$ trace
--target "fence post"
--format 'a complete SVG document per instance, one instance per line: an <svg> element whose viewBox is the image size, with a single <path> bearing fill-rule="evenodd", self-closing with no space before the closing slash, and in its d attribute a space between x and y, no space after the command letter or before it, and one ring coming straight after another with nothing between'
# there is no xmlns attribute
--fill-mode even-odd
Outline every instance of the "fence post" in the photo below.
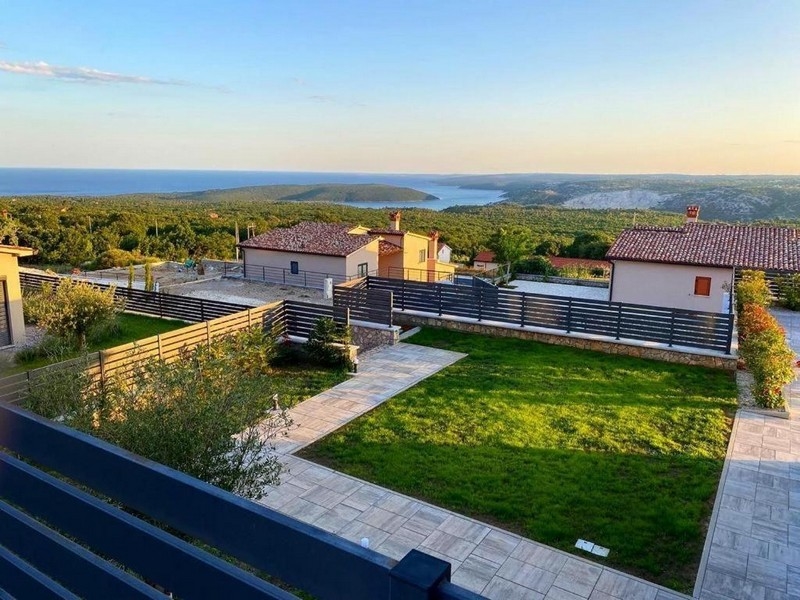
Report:
<svg viewBox="0 0 800 600"><path fill-rule="evenodd" d="M522 295L521 318L521 322L520 326L525 328L526 304L526 298L527 294L523 292Z"/></svg>
<svg viewBox="0 0 800 600"><path fill-rule="evenodd" d="M247 309L248 319L248 328L252 328L252 309Z"/></svg>
<svg viewBox="0 0 800 600"><path fill-rule="evenodd" d="M286 270L284 269L282 269L282 274L283 284L287 283L286 282Z"/></svg>
<svg viewBox="0 0 800 600"><path fill-rule="evenodd" d="M203 299L200 299L200 318L201 322L206 320L205 319L204 308L204 304L205 304Z"/></svg>
<svg viewBox="0 0 800 600"><path fill-rule="evenodd" d="M477 292L478 292L477 296L478 310L478 321L482 321L482 313L483 289L479 287L480 288L476 288Z"/></svg>
<svg viewBox="0 0 800 600"><path fill-rule="evenodd" d="M389 291L388 314L388 324L390 327L393 326L393 291Z"/></svg>
<svg viewBox="0 0 800 600"><path fill-rule="evenodd" d="M401 279L401 310L404 311L405 309L405 279Z"/></svg>
<svg viewBox="0 0 800 600"><path fill-rule="evenodd" d="M673 309L671 310L670 325L670 330L668 346L671 347L673 346L674 333L675 317L675 310Z"/></svg>
<svg viewBox="0 0 800 600"><path fill-rule="evenodd" d="M434 596L434 592L442 582L450 581L451 571L450 563L416 550L410 550L390 572L390 600L431 600Z"/></svg>
<svg viewBox="0 0 800 600"><path fill-rule="evenodd" d="M98 353L99 357L100 377L100 381L101 391L104 390L105 382L105 366L104 353L103 349Z"/></svg>
<svg viewBox="0 0 800 600"><path fill-rule="evenodd" d="M621 328L622 310L622 304L620 301L618 304L617 318L616 335L616 340L620 339Z"/></svg>
<svg viewBox="0 0 800 600"><path fill-rule="evenodd" d="M158 356L159 360L163 360L163 356L162 343L161 334L157 334L157 338Z"/></svg>
<svg viewBox="0 0 800 600"><path fill-rule="evenodd" d="M571 296L568 300L567 320L566 329L566 333L570 333L571 331L572 319L572 299Z"/></svg>
<svg viewBox="0 0 800 600"><path fill-rule="evenodd" d="M440 284L437 284L437 288L438 308L438 315L441 316L442 314L442 288Z"/></svg>
<svg viewBox="0 0 800 600"><path fill-rule="evenodd" d="M730 313L728 315L727 339L726 348L726 354L731 355L733 333L734 325L734 315Z"/></svg>
<svg viewBox="0 0 800 600"><path fill-rule="evenodd" d="M160 291L157 297L158 297L159 313L159 317L163 319L163 313L162 296Z"/></svg>
<svg viewBox="0 0 800 600"><path fill-rule="evenodd" d="M207 346L210 347L211 345L211 336L210 321L206 321L206 328Z"/></svg>

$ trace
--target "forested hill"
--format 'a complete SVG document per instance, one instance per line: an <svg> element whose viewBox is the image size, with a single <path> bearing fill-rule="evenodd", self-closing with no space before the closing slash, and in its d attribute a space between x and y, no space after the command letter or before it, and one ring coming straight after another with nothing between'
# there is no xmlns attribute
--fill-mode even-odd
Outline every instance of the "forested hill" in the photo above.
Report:
<svg viewBox="0 0 800 600"><path fill-rule="evenodd" d="M506 202L527 205L550 205L569 208L622 209L647 209L683 213L687 204L696 204L701 206L700 218L711 220L746 221L784 219L797 219L800 215L800 176L751 176L617 175L539 174L453 176L440 180L441 184L483 189L504 190Z"/></svg>
<svg viewBox="0 0 800 600"><path fill-rule="evenodd" d="M438 199L437 197L411 188L377 184L316 184L314 185L272 185L210 190L205 191L155 194L133 194L107 197L119 200L129 199L134 200L187 200L214 203L243 202L311 201L318 202L385 202L389 205L399 202L421 202Z"/></svg>

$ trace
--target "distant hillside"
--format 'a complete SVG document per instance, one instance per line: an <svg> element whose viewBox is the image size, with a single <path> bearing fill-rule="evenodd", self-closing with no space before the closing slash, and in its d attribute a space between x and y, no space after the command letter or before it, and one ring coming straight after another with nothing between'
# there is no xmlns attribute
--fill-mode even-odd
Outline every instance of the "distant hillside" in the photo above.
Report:
<svg viewBox="0 0 800 600"><path fill-rule="evenodd" d="M525 174L456 177L444 179L440 183L480 189L502 189L505 193L504 202L525 205L550 205L568 208L611 209L648 209L682 213L688 203L701 205L701 218L709 220L742 221L792 219L800 218L800 177L784 176L715 176L701 177L674 175L611 176L591 175Z"/></svg>
<svg viewBox="0 0 800 600"><path fill-rule="evenodd" d="M108 198L136 198L145 197L149 200L182 200L208 202L240 202L244 201L257 202L307 201L331 203L346 202L384 202L388 205L397 202L421 202L438 199L437 197L411 188L377 184L320 184L318 185L279 185L257 186L228 189L210 190L199 192L187 192L163 194L136 194L121 196L113 196Z"/></svg>

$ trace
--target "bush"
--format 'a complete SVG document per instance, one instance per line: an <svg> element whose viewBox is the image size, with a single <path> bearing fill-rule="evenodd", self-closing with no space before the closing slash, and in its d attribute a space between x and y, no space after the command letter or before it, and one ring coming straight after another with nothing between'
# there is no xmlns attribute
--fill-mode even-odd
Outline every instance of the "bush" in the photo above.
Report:
<svg viewBox="0 0 800 600"><path fill-rule="evenodd" d="M67 359L74 351L73 345L67 340L52 336L45 336L37 345L24 348L16 352L14 359L17 364L24 364L32 362L41 358L47 358L49 362L59 362Z"/></svg>
<svg viewBox="0 0 800 600"><path fill-rule="evenodd" d="M57 285L43 284L40 291L29 296L25 301L26 307L25 311L28 321L42 326L49 335L72 341L79 348L85 347L87 337L93 331L99 328L109 327L116 319L118 313L122 311L123 305L114 298L114 287L103 290L88 283L62 279Z"/></svg>
<svg viewBox="0 0 800 600"><path fill-rule="evenodd" d="M753 392L758 405L765 408L785 408L785 401L782 394L783 387L794 379L794 353L787 343L784 331L775 319L763 306L756 304L747 304L742 307L739 323L740 344L739 353L754 378Z"/></svg>
<svg viewBox="0 0 800 600"><path fill-rule="evenodd" d="M744 270L740 281L736 284L735 293L737 314L741 314L743 307L747 304L753 304L765 307L771 306L772 298L764 273L760 271Z"/></svg>
<svg viewBox="0 0 800 600"><path fill-rule="evenodd" d="M800 274L796 274L788 276L781 277L776 280L782 304L787 308L794 311L800 310Z"/></svg>
<svg viewBox="0 0 800 600"><path fill-rule="evenodd" d="M519 261L515 266L516 271L522 273L538 274L548 276L553 276L558 274L558 270L554 268L546 256L534 256L526 260Z"/></svg>
<svg viewBox="0 0 800 600"><path fill-rule="evenodd" d="M349 326L343 326L336 323L330 318L321 318L316 321L314 328L310 334L305 346L306 353L313 363L323 366L352 370L353 366L347 348L351 342L351 334Z"/></svg>
<svg viewBox="0 0 800 600"><path fill-rule="evenodd" d="M104 269L115 267L122 267L131 265L137 262L135 255L130 252L116 248L112 248L99 255L96 261L97 268Z"/></svg>

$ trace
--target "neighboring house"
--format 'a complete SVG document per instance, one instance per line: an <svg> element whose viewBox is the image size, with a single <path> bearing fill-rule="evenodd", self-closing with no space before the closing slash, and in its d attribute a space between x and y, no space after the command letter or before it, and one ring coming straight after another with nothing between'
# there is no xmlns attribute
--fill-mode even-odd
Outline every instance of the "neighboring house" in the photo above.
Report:
<svg viewBox="0 0 800 600"><path fill-rule="evenodd" d="M609 274L611 269L611 263L607 261L581 258L573 258L554 256L548 256L548 260L553 267L557 269L568 268L582 268L592 270L602 270L606 278Z"/></svg>
<svg viewBox="0 0 800 600"><path fill-rule="evenodd" d="M23 312L23 304L18 265L18 258L35 255L36 251L30 248L4 245L0 245L0 301L2 305L0 309L0 346L18 345L25 342L25 326Z"/></svg>
<svg viewBox="0 0 800 600"><path fill-rule="evenodd" d="M336 284L351 278L373 275L418 280L436 280L446 278L454 272L454 266L437 261L435 255L438 239L438 231L426 236L400 230L400 212L391 213L391 227L384 229L373 229L343 224L304 222L289 228L279 228L246 240L238 245L243 252L244 276L248 278L312 287L322 287L326 278L332 278Z"/></svg>
<svg viewBox="0 0 800 600"><path fill-rule="evenodd" d="M483 251L477 254L473 262L473 266L475 269L486 270L496 269L499 265L496 261L495 253L491 251Z"/></svg>
<svg viewBox="0 0 800 600"><path fill-rule="evenodd" d="M714 312L727 312L731 309L730 296L736 268L793 272L800 272L800 237L797 229L787 227L706 223L698 223L699 206L689 206L687 210L687 221L682 227L637 227L623 231L605 256L613 264L611 281L610 300L615 301Z"/></svg>
<svg viewBox="0 0 800 600"><path fill-rule="evenodd" d="M452 256L452 248L444 242L438 242L438 246L437 257L438 261L444 263L450 263Z"/></svg>

